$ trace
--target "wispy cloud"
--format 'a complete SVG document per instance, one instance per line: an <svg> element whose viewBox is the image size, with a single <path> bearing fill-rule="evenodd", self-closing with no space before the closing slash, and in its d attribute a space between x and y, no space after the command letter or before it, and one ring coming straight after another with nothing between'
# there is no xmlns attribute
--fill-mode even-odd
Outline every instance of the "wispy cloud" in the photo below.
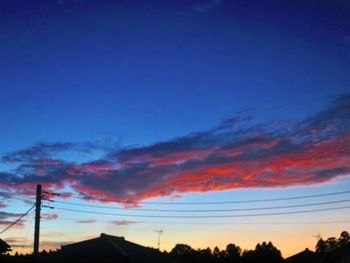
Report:
<svg viewBox="0 0 350 263"><path fill-rule="evenodd" d="M2 211L0 211L0 226L6 226L11 224L16 219L22 215L23 214L15 213L10 213ZM25 220L26 219L24 219L20 221L14 226L18 227L22 227Z"/></svg>
<svg viewBox="0 0 350 263"><path fill-rule="evenodd" d="M178 12L178 15L189 15L197 13L200 13L205 14L210 12L214 9L221 7L223 1L221 0L205 0L207 1L202 1L199 3L193 5L187 10L182 11Z"/></svg>
<svg viewBox="0 0 350 263"><path fill-rule="evenodd" d="M41 217L43 220L50 221L55 220L59 218L59 215L55 213L51 214L49 214L45 213L41 215Z"/></svg>
<svg viewBox="0 0 350 263"><path fill-rule="evenodd" d="M15 218L20 216L23 214L15 213L10 213L2 211L0 211L0 219Z"/></svg>
<svg viewBox="0 0 350 263"><path fill-rule="evenodd" d="M32 248L33 246L32 242L27 242L29 241L25 238L21 237L9 237L4 239L6 242L10 244L12 248L22 248L20 249L27 248ZM59 248L62 245L73 243L73 241L58 241L46 240L42 240L40 243L40 248L46 250Z"/></svg>
<svg viewBox="0 0 350 263"><path fill-rule="evenodd" d="M257 124L251 114L242 113L222 122L214 128L143 147L137 147L109 149L104 156L93 161L79 162L57 157L56 152L60 153L64 147L75 147L70 144L54 144L50 147L40 144L28 149L5 155L4 161L14 160L18 163L14 171L0 171L0 185L24 195L33 194L33 184L41 183L48 187L71 187L85 200L117 202L138 201L156 197L181 195L192 192L203 192L247 188L264 188L308 185L328 182L339 176L350 175L350 94L344 94L333 101L327 109L300 121L277 126L270 123Z"/></svg>
<svg viewBox="0 0 350 263"><path fill-rule="evenodd" d="M199 4L194 5L192 9L195 12L203 13L207 13L213 9L216 8L220 7L222 3L222 0L210 0Z"/></svg>
<svg viewBox="0 0 350 263"><path fill-rule="evenodd" d="M50 159L50 157L54 154L65 151L70 149L75 146L74 145L69 143L38 143L38 144L28 148L10 153L3 156L2 159L3 162L26 162L38 160L43 160Z"/></svg>
<svg viewBox="0 0 350 263"><path fill-rule="evenodd" d="M65 235L63 232L46 232L39 234L43 237L61 237Z"/></svg>
<svg viewBox="0 0 350 263"><path fill-rule="evenodd" d="M4 238L5 242L9 244L10 244L12 249L20 248L22 249L26 248L29 248L33 246L31 243L32 242L27 242L27 238L23 237L6 237L8 238Z"/></svg>
<svg viewBox="0 0 350 263"><path fill-rule="evenodd" d="M115 221L112 221L111 223L118 226L124 226L134 224L141 223L141 221L137 221L123 220L119 220Z"/></svg>
<svg viewBox="0 0 350 263"><path fill-rule="evenodd" d="M84 224L96 223L98 221L94 219L87 219L85 220L76 220L75 223Z"/></svg>

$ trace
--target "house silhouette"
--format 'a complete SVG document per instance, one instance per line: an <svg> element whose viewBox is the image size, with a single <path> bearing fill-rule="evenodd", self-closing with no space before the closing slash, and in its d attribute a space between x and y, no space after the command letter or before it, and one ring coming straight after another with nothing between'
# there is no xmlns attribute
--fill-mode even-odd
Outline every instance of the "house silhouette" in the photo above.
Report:
<svg viewBox="0 0 350 263"><path fill-rule="evenodd" d="M311 251L307 248L305 250L296 254L285 259L284 262L289 263L315 263L319 262L318 258L315 252Z"/></svg>
<svg viewBox="0 0 350 263"><path fill-rule="evenodd" d="M60 258L64 261L79 262L107 262L130 263L147 263L151 262L168 263L175 263L176 261L156 249L145 247L131 242L124 239L124 237L120 237L109 235L102 233L99 237L71 244L61 246Z"/></svg>

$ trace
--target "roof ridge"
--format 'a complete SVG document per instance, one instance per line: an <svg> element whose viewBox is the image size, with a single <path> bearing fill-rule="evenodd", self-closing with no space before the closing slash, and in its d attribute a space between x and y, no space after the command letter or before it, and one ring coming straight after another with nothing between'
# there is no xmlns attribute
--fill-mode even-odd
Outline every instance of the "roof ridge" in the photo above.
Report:
<svg viewBox="0 0 350 263"><path fill-rule="evenodd" d="M122 238L115 236L108 235L103 233L103 234L99 237L104 238L114 247L120 252L123 256L128 257L128 253L112 240L112 236L114 238L118 238L122 239Z"/></svg>
<svg viewBox="0 0 350 263"><path fill-rule="evenodd" d="M79 244L84 243L90 241L98 240L100 238L98 237L93 237L95 238L91 238L84 240L78 241L73 243L69 243L62 245L61 246L61 247L65 247L67 246Z"/></svg>

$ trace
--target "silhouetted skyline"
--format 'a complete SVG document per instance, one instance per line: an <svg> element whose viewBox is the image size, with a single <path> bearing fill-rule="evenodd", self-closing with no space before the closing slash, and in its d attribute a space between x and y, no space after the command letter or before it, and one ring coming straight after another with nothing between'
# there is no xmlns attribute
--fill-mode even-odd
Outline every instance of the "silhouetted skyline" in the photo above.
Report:
<svg viewBox="0 0 350 263"><path fill-rule="evenodd" d="M302 250L315 242L315 235L332 236L349 227L350 145L350 3L342 0L299 1L257 0L130 1L86 0L32 1L4 0L0 2L0 139L0 232L33 205L36 184L42 184L46 191L59 192L61 196L50 196L55 202L45 202L42 214L42 248L53 248L59 244L88 238L98 231L126 237L146 246L157 246L158 236L154 229L164 229L160 245L166 250L186 239L193 247L224 246L232 241L249 250L262 240L271 240L286 256ZM30 250L32 240L32 210L25 218L0 237L15 241L20 251Z"/></svg>

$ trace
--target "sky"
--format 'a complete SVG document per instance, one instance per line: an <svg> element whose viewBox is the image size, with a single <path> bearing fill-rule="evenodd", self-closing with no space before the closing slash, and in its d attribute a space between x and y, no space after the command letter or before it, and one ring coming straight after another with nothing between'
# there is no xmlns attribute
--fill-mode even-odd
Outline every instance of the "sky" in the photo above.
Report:
<svg viewBox="0 0 350 263"><path fill-rule="evenodd" d="M349 230L350 148L350 3L344 0L293 1L289 0L226 0L168 1L46 0L34 1L2 0L0 6L0 225L2 229L30 208L34 201L35 186L40 183L46 191L61 193L60 197L50 197L56 202L46 203L56 209L42 208L41 248L46 249L97 236L102 232L122 236L131 241L147 246L157 247L157 229L163 229L161 248L169 251L177 243L187 243L194 248L219 247L223 249L229 243L235 243L243 249L253 249L258 242L271 241L287 256L315 246L318 233L325 238L339 235L342 230ZM0 236L20 252L31 252L33 227L33 210L22 221Z"/></svg>

